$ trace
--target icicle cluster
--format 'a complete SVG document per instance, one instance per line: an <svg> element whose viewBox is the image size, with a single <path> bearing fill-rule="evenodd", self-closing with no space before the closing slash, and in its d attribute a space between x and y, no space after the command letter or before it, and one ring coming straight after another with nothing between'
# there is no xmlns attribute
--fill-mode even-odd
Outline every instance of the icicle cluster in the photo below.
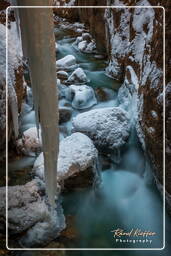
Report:
<svg viewBox="0 0 171 256"><path fill-rule="evenodd" d="M53 30L53 16L51 8L20 8L19 11L21 34L24 55L28 58L28 61L30 70L31 80L37 123L37 128L39 128L39 120L41 125L45 170L45 178L46 188L50 204L54 207L55 205L56 184L58 145L58 124L57 101L56 71L55 44L55 40ZM36 4L34 0L17 0L18 5L30 6L34 5L47 6L51 6L51 1L47 0L36 0Z"/></svg>

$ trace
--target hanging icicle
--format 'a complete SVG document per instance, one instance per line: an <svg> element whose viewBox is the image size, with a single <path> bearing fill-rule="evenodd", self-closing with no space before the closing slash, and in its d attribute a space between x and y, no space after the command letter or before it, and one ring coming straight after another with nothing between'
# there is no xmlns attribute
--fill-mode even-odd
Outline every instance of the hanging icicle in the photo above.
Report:
<svg viewBox="0 0 171 256"><path fill-rule="evenodd" d="M55 55L55 41L53 29L53 14L51 8L33 8L20 8L19 11L21 34L22 42L24 51L24 55L28 58L34 102L37 120L37 127L38 125L38 116L40 117L40 121L42 132L42 136L45 170L45 177L46 189L51 206L55 207L55 198L57 183L56 184L58 145L58 126L57 95ZM52 0L18 0L17 3L21 6L48 6L52 5Z"/></svg>

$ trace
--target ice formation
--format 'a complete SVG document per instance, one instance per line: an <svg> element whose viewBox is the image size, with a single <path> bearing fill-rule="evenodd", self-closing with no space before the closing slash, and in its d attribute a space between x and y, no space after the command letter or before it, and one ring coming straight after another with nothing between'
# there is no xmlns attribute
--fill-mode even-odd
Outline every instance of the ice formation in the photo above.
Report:
<svg viewBox="0 0 171 256"><path fill-rule="evenodd" d="M87 82L88 82L87 76L86 75L83 69L81 68L77 68L69 77L67 81L68 83L73 84L83 84Z"/></svg>
<svg viewBox="0 0 171 256"><path fill-rule="evenodd" d="M45 178L47 195L51 206L55 207L56 184L55 180L57 174L56 169L57 165L58 145L58 124L57 101L56 71L55 41L53 27L53 14L51 9L39 8L29 9L25 8L23 9L19 9L20 25L21 29L22 41L25 55L28 59L30 71L35 110L37 123L38 128L39 116L41 125L42 135L43 150L45 161ZM22 1L19 0L17 4L22 5ZM34 5L33 1L29 1L29 4Z"/></svg>
<svg viewBox="0 0 171 256"><path fill-rule="evenodd" d="M17 96L14 88L15 86L15 73L19 67L22 63L21 61L22 57L21 46L19 39L17 36L17 31L16 22L11 22L11 24L10 29L7 30L8 34L8 52L7 61L8 69L7 67L8 72L7 76L8 88L8 96L9 106L12 116L14 132L16 139L18 136L18 107ZM1 36L0 45L0 84L1 86L5 85L6 75L6 27L2 24L0 24L0 38ZM2 105L4 104L2 100Z"/></svg>
<svg viewBox="0 0 171 256"><path fill-rule="evenodd" d="M76 109L84 109L89 108L98 103L97 102L94 92L94 90L90 87L86 85L71 85L68 90L66 94L66 96L67 100L72 101L72 106Z"/></svg>

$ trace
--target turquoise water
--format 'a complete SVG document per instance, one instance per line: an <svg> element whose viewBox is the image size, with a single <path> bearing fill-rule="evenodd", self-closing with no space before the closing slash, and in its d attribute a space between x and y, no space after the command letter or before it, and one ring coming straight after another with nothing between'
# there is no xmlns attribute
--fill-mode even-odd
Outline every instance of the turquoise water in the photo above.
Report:
<svg viewBox="0 0 171 256"><path fill-rule="evenodd" d="M118 165L114 163L112 154L107 157L108 169L101 163L103 171L101 174L101 185L97 188L90 188L79 191L71 192L63 196L63 204L65 215L70 215L75 217L76 228L80 237L74 241L68 242L66 246L69 248L147 248L159 248L163 247L163 216L162 199L157 189L152 176L152 172L149 160L144 154L139 143L135 130L133 130L128 143L121 151L121 161ZM93 55L80 53L72 45L74 38L65 35L61 36L61 31L59 31L58 43L59 49L57 56L58 60L70 53L75 56L80 67L82 67L90 80L89 85L94 88L101 87L111 88L117 91L120 85L118 82L105 75L106 60L96 60ZM147 237L148 242L118 242L113 236L112 230L119 228L129 231L132 229L140 229L143 231L151 231L157 233L151 238ZM171 232L171 226L167 217L167 237L170 230ZM144 255L140 251L137 253L126 253L125 255ZM111 255L124 255L125 252L112 252ZM81 252L77 255L86 255L86 252ZM134 237L128 240L138 240ZM106 251L103 255L108 255ZM100 157L103 161L104 156ZM151 244L148 240L152 240ZM143 240L141 236L139 239Z"/></svg>
<svg viewBox="0 0 171 256"><path fill-rule="evenodd" d="M152 168L147 156L143 153L134 128L132 132L128 142L122 149L120 153L120 163L116 164L114 160L114 154L100 155L101 177L101 183L98 187L96 186L85 189L75 191L65 194L61 197L65 215L74 217L74 227L77 232L76 239L68 239L62 242L65 248L128 248L161 248L163 245L163 216L162 199L160 194L156 187L152 174ZM71 54L75 56L80 67L82 67L90 80L89 85L94 88L101 87L111 88L117 92L120 83L105 75L106 60L97 60L93 55L81 53L71 46L74 40L73 36L59 30L56 36L59 47L59 51L57 54L57 60L69 54ZM171 249L171 236L170 238L171 228L170 219L166 214L166 249L162 251L77 251L59 252L55 251L49 252L19 252L15 255L29 256L50 255L86 256L88 255L111 256L142 256L146 255L153 256L159 255L168 256ZM111 231L118 228L128 231L132 229L138 229L155 232L157 234L151 238L146 238L153 243L145 242L147 243L118 242ZM11 164L10 169L12 172L16 169L24 168L28 165L32 164L33 158L24 158L24 159ZM24 117L20 127L24 130L29 125L35 124L34 111ZM96 107L114 106L114 101L109 101L105 104L100 102ZM60 237L53 242L48 246L55 248L60 241ZM71 121L63 125L71 127ZM73 116L77 115L80 111L74 111ZM129 240L138 240L134 237Z"/></svg>

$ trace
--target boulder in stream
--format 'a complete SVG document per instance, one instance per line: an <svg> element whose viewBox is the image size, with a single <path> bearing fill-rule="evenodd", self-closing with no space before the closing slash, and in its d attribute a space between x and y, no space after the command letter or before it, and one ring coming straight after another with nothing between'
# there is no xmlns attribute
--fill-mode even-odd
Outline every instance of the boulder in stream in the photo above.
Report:
<svg viewBox="0 0 171 256"><path fill-rule="evenodd" d="M125 144L129 136L130 132L130 121L128 117L127 112L118 107L108 107L106 108L96 109L85 112L78 115L73 119L73 123L74 131L81 132L89 136L94 142L98 149L108 149L112 150L114 149L118 149L123 145Z"/></svg>
<svg viewBox="0 0 171 256"><path fill-rule="evenodd" d="M87 83L88 81L87 77L83 69L81 68L77 68L69 77L67 81L68 83L73 84L80 84Z"/></svg>
<svg viewBox="0 0 171 256"><path fill-rule="evenodd" d="M63 81L63 80L67 80L69 75L68 74L68 73L62 70L60 71L58 71L57 74L57 78Z"/></svg>
<svg viewBox="0 0 171 256"><path fill-rule="evenodd" d="M72 55L69 55L65 56L65 57L61 59L56 61L56 64L57 70L71 70L77 66L76 62L76 58Z"/></svg>
<svg viewBox="0 0 171 256"><path fill-rule="evenodd" d="M57 183L63 187L61 188L70 189L85 187L91 185L96 177L98 177L97 170L98 152L90 138L85 135L81 133L73 133L72 135L65 138L60 142L59 151L58 161L57 174ZM36 174L39 178L44 179L44 162L43 153L41 153L35 162L33 168Z"/></svg>
<svg viewBox="0 0 171 256"><path fill-rule="evenodd" d="M67 100L72 101L72 104L73 108L78 109L86 109L91 107L96 104L97 104L97 102L94 91L92 88L86 85L71 85L68 90L66 94L66 96Z"/></svg>

